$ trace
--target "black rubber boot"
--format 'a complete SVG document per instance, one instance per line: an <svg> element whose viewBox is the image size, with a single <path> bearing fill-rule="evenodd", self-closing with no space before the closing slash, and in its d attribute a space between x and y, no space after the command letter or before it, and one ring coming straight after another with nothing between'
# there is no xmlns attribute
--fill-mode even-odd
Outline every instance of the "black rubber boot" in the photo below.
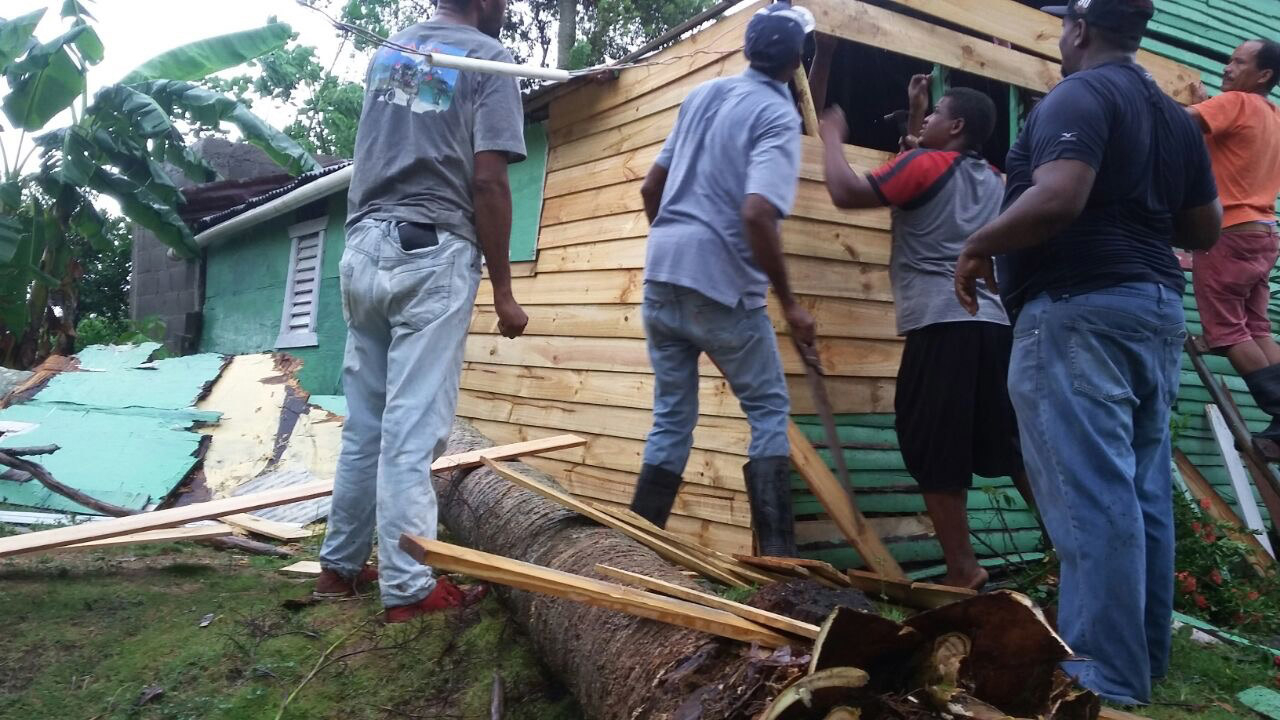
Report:
<svg viewBox="0 0 1280 720"><path fill-rule="evenodd" d="M657 466L644 464L639 476L630 509L659 527L664 529L683 477Z"/></svg>
<svg viewBox="0 0 1280 720"><path fill-rule="evenodd" d="M1255 435L1256 438L1280 443L1280 365L1273 365L1245 375L1243 379L1248 387L1257 406L1273 418L1268 427Z"/></svg>
<svg viewBox="0 0 1280 720"><path fill-rule="evenodd" d="M795 557L796 553L790 484L790 460L786 457L753 458L743 468L749 499L753 526L758 542L760 556Z"/></svg>

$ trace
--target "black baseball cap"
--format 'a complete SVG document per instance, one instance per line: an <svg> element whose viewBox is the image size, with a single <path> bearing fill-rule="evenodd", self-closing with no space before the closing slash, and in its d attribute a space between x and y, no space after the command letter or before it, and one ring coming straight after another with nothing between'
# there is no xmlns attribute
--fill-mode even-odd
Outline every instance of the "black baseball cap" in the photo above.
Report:
<svg viewBox="0 0 1280 720"><path fill-rule="evenodd" d="M1059 17L1068 17L1084 20L1090 25L1110 30L1127 35L1141 36L1155 11L1152 0L1073 0L1066 5L1056 5L1041 7L1043 11Z"/></svg>
<svg viewBox="0 0 1280 720"><path fill-rule="evenodd" d="M793 7L790 2L776 2L757 11L749 22L746 34L744 48L747 58L753 63L759 63L768 67L783 66L801 56L807 35L814 31L816 23L813 14L803 7Z"/></svg>

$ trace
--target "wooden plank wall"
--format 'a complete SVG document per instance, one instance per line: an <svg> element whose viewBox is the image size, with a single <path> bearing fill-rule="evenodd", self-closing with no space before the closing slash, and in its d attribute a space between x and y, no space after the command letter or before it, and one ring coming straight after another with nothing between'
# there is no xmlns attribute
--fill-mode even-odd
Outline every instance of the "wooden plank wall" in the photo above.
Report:
<svg viewBox="0 0 1280 720"><path fill-rule="evenodd" d="M482 284L466 350L459 413L497 442L505 443L569 431L589 437L587 446L534 458L528 462L553 473L571 493L613 506L628 504L651 420L652 382L641 317L646 226L638 187L674 123L680 103L697 83L742 72L747 63L740 50L744 28L755 8L750 6L654 56L649 66L624 71L616 81L582 85L550 105L548 170L537 258L531 275L513 279L515 295L531 316L526 336L513 342L498 336L490 286ZM803 165L794 216L784 223L784 244L793 286L817 319L829 389L837 413L890 413L901 345L896 336L888 275L890 217L887 210L847 212L834 208L822 184L821 145L815 138L805 138ZM708 361L701 367L701 416L685 481L668 528L726 552L751 551L750 515L741 475L749 431L730 389ZM1057 80L1054 62L852 0L810 0L821 31L1043 90ZM799 358L786 337L779 337L796 415L815 413ZM856 168L866 171L889 158L887 153L849 146L847 155ZM780 331L785 327L771 298L771 316ZM902 524L902 518L884 518L874 522Z"/></svg>

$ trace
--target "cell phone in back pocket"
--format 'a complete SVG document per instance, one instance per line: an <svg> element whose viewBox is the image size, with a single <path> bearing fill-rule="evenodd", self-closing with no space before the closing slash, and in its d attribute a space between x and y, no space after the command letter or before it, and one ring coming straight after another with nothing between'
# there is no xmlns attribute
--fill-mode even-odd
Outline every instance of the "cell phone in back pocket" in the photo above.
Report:
<svg viewBox="0 0 1280 720"><path fill-rule="evenodd" d="M440 244L435 224L426 223L402 222L397 225L397 231L401 247L404 251L409 252L433 247Z"/></svg>

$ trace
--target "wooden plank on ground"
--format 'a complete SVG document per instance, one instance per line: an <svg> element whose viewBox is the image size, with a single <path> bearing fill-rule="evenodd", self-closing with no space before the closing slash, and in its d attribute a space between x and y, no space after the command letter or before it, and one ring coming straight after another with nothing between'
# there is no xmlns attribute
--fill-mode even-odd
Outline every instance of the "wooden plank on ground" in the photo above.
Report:
<svg viewBox="0 0 1280 720"><path fill-rule="evenodd" d="M305 575L310 576L319 575L322 569L319 561L300 561L290 565L280 568L279 572L290 574Z"/></svg>
<svg viewBox="0 0 1280 720"><path fill-rule="evenodd" d="M1059 62L1061 58L1058 42L1061 32L1061 20L1035 8L1007 0L988 0L982 3L975 3L970 0L893 0L895 3L1002 40L1045 56ZM1199 80L1199 74L1190 68L1150 52L1143 50L1138 52L1138 62L1151 73L1163 90L1185 105L1190 99L1190 84Z"/></svg>
<svg viewBox="0 0 1280 720"><path fill-rule="evenodd" d="M234 529L227 525L218 523L196 526L150 530L126 535L53 548L46 551L56 553L81 550L91 550L132 544L187 541L224 537L233 534Z"/></svg>
<svg viewBox="0 0 1280 720"><path fill-rule="evenodd" d="M200 520L213 519L233 514L323 497L332 494L332 481L321 481L256 493L215 500L84 524L0 538L0 558L24 553L133 534L141 531L172 527ZM559 435L540 440L482 449L439 458L430 466L433 472L481 465L482 458L506 459L576 446L585 442L582 438L571 435Z"/></svg>
<svg viewBox="0 0 1280 720"><path fill-rule="evenodd" d="M874 573L858 570L850 570L845 574L855 587L865 593L880 596L901 605L918 609L932 609L975 596L979 593L972 590L930 583L891 579Z"/></svg>
<svg viewBox="0 0 1280 720"><path fill-rule="evenodd" d="M582 515L606 527L616 530L651 549L666 560L703 574L710 578L734 587L747 587L746 583L703 560L597 510L565 493L531 479L507 465L486 459L483 463L493 471L514 484Z"/></svg>
<svg viewBox="0 0 1280 720"><path fill-rule="evenodd" d="M1175 463L1183 480L1192 494L1200 503L1209 505L1203 509L1211 518L1227 525L1232 538L1250 548L1250 563L1260 572L1265 574L1271 568L1275 566L1275 560L1262 544L1257 535L1245 530L1244 524L1230 506L1203 476L1199 470L1180 449L1174 447L1173 454Z"/></svg>
<svg viewBox="0 0 1280 720"><path fill-rule="evenodd" d="M482 552L406 534L401 537L400 547L421 562L446 571L455 572L520 589L551 595L745 642L755 642L767 647L779 647L792 642L775 631L727 612L652 593Z"/></svg>
<svg viewBox="0 0 1280 720"><path fill-rule="evenodd" d="M807 0L806 5L815 16L819 30L844 39L918 58L1040 92L1048 92L1060 79L1059 64L1032 55L960 33L924 20L919 20L856 0Z"/></svg>
<svg viewBox="0 0 1280 720"><path fill-rule="evenodd" d="M587 503L593 507L635 527L646 533L663 539L711 562L732 574L740 576L749 582L757 584L768 584L778 581L780 578L758 570L736 560L733 556L707 547L687 538L658 527L643 517L628 509L616 508L598 503Z"/></svg>
<svg viewBox="0 0 1280 720"><path fill-rule="evenodd" d="M814 625L732 601L707 593L687 588L658 579L600 564L596 564L596 570L615 580L640 587L644 589L731 613L759 624L812 640L817 638L820 628Z"/></svg>
<svg viewBox="0 0 1280 720"><path fill-rule="evenodd" d="M314 530L292 524L273 521L245 513L237 513L219 518L224 522L262 536L284 541L290 541L309 537L315 534Z"/></svg>
<svg viewBox="0 0 1280 720"><path fill-rule="evenodd" d="M851 488L844 488L793 421L788 427L792 461L829 516L868 566L880 574L893 579L906 580L906 575L853 503Z"/></svg>

